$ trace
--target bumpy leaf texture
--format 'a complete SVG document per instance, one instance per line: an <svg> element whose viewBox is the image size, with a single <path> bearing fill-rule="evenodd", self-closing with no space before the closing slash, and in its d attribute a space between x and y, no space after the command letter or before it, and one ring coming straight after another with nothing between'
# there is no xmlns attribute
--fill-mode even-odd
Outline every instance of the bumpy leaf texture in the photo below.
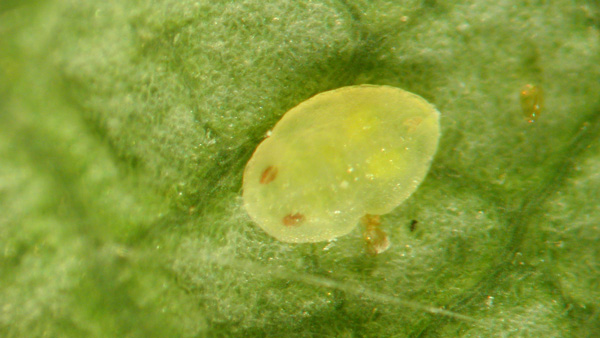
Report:
<svg viewBox="0 0 600 338"><path fill-rule="evenodd" d="M594 1L451 1L250 0L240 1L173 0L151 1L4 1L0 6L0 337L587 337L600 336L600 70L600 6ZM285 111L318 92L363 83L393 85L424 97L441 111L442 138L430 172L416 193L381 222L393 246L378 256L366 255L361 229L326 243L288 244L273 239L252 223L241 206L241 172L255 147ZM529 84L541 89L542 112L531 122L518 94Z"/></svg>

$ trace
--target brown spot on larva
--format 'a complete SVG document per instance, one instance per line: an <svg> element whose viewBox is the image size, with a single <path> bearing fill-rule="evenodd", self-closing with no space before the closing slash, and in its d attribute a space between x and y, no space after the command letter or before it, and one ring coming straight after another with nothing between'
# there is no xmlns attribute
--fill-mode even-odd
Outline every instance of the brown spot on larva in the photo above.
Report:
<svg viewBox="0 0 600 338"><path fill-rule="evenodd" d="M286 226L296 226L301 224L305 219L304 215L303 215L299 213L295 213L293 214L289 214L285 216L282 220L283 224Z"/></svg>
<svg viewBox="0 0 600 338"><path fill-rule="evenodd" d="M422 123L423 119L419 117L414 117L408 119L403 122L403 125L407 127L407 131L410 132L414 132L421 123Z"/></svg>
<svg viewBox="0 0 600 338"><path fill-rule="evenodd" d="M416 225L417 227L418 221L416 220L412 220L409 227L410 231L413 232L416 230Z"/></svg>
<svg viewBox="0 0 600 338"><path fill-rule="evenodd" d="M278 172L277 167L273 166L269 166L264 170L262 174L259 182L262 184L267 184L273 181L277 176Z"/></svg>

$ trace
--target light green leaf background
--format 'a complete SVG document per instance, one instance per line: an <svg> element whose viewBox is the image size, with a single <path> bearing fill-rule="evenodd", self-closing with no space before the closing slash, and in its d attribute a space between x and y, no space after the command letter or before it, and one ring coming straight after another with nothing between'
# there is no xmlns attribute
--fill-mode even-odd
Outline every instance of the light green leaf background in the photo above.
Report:
<svg viewBox="0 0 600 338"><path fill-rule="evenodd" d="M226 1L188 0L135 1L131 0L2 0L0 8L0 337L600 337L600 3L592 0L557 1L328 0ZM382 220L393 246L378 257L366 255L360 229L329 243L289 244L276 241L251 222L240 204L242 170L257 144L287 110L318 92L361 83L394 85L423 96L440 110L443 136L430 173L415 195ZM529 82L543 88L544 110L536 122L528 123L520 107L519 90Z"/></svg>

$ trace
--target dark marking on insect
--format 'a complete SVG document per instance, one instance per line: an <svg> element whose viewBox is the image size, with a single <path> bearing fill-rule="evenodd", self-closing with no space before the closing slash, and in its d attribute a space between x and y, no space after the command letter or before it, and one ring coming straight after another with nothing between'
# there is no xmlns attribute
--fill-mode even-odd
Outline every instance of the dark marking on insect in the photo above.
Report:
<svg viewBox="0 0 600 338"><path fill-rule="evenodd" d="M416 229L416 225L417 227L418 221L416 220L412 220L409 226L409 230L412 232L414 232Z"/></svg>
<svg viewBox="0 0 600 338"><path fill-rule="evenodd" d="M305 220L305 216L297 212L298 213L291 214L291 213L285 216L282 220L283 224L286 226L295 226L299 225Z"/></svg>
<svg viewBox="0 0 600 338"><path fill-rule="evenodd" d="M278 171L277 167L273 166L269 166L264 170L262 174L259 182L262 184L267 184L273 181L277 177Z"/></svg>
<svg viewBox="0 0 600 338"><path fill-rule="evenodd" d="M528 84L521 89L520 94L520 101L522 109L523 115L527 118L529 123L534 123L539 116L541 112L543 103L543 96L541 88L539 86Z"/></svg>

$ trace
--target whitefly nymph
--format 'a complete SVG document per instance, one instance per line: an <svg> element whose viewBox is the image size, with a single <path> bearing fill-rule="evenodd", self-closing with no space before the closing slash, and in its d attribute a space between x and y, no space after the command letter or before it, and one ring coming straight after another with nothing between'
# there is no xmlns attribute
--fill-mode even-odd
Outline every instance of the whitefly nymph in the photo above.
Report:
<svg viewBox="0 0 600 338"><path fill-rule="evenodd" d="M243 180L243 196L244 206L253 221L270 235L281 241L298 243L326 241L349 233L361 221L373 230L381 215L388 213L408 198L417 188L427 174L440 137L439 114L435 107L419 96L395 87L372 85L359 85L341 88L317 94L288 111L274 127L269 137L259 144L245 168Z"/></svg>

